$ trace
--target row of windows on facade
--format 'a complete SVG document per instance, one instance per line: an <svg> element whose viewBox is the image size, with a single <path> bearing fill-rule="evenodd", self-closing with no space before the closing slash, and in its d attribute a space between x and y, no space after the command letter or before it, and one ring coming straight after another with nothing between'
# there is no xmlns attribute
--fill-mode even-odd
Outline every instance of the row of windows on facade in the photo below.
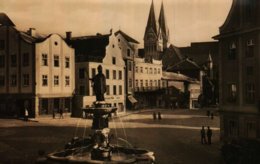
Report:
<svg viewBox="0 0 260 164"><path fill-rule="evenodd" d="M117 90L117 86L115 85L111 86L113 87L113 92L110 91L110 86L108 85L106 85L106 95L118 95L116 94L120 95L123 95L123 89L122 85L119 85L118 88L118 93ZM87 95L86 88L85 86L80 86L79 89L79 94L82 95ZM93 95L95 95L94 90L93 93L92 91Z"/></svg>
<svg viewBox="0 0 260 164"><path fill-rule="evenodd" d="M42 54L42 65L44 66L48 66L48 55L46 54ZM54 65L55 67L59 67L59 56L58 55L54 55ZM65 57L65 68L69 68L70 66L70 58L69 57Z"/></svg>
<svg viewBox="0 0 260 164"><path fill-rule="evenodd" d="M29 53L24 53L22 57L22 65L25 66L29 66ZM16 67L17 65L17 55L13 54L15 55L11 55L10 61L11 65L11 67ZM42 54L42 66L48 66L48 58L47 54ZM54 67L59 67L60 63L59 61L59 57L58 55L54 55ZM4 55L0 55L0 67L5 67L5 57ZM69 57L65 57L65 68L69 68L70 66L70 59Z"/></svg>
<svg viewBox="0 0 260 164"><path fill-rule="evenodd" d="M245 103L251 104L255 103L255 84L251 83L247 83L245 84L244 93ZM237 101L238 94L237 89L237 85L233 83L234 84L228 84L228 97L227 101L231 103L236 103Z"/></svg>
<svg viewBox="0 0 260 164"><path fill-rule="evenodd" d="M82 79L86 78L86 69L84 68L80 68L79 71L79 78ZM110 70L108 69L106 69L105 73L106 79L110 79ZM122 80L123 77L122 72L120 69L118 72L118 80ZM96 74L96 69L94 68L92 68L91 71L92 77L91 75L92 79ZM115 70L112 71L113 75L113 79L117 79L117 71Z"/></svg>
<svg viewBox="0 0 260 164"><path fill-rule="evenodd" d="M23 80L22 83L24 86L29 86L30 82L29 78L30 80L29 74L23 74L22 79ZM12 86L16 86L17 84L17 75L11 75L10 80L10 85ZM42 75L42 86L48 86L48 76L46 75ZM2 76L1 74L0 79L0 86L5 86L5 76ZM58 86L59 84L59 76L54 76L54 86ZM70 84L70 78L69 76L65 76L65 86L69 86Z"/></svg>
<svg viewBox="0 0 260 164"><path fill-rule="evenodd" d="M225 129L226 132L225 133L229 136L239 136L239 121L237 120L228 120L224 122L226 124L223 126L227 127ZM257 123L256 121L252 121L250 120L245 122L243 127L245 128L245 134L247 137L256 138L257 136Z"/></svg>
<svg viewBox="0 0 260 164"><path fill-rule="evenodd" d="M161 85L161 80L149 80L151 81L145 80L145 87L154 87L152 86L156 87L160 87ZM137 87L144 87L144 80L135 80L135 86ZM148 83L149 81L149 85ZM140 83L140 86L139 85Z"/></svg>
<svg viewBox="0 0 260 164"><path fill-rule="evenodd" d="M255 44L253 39L251 39L246 42L245 51L245 57L249 58L254 57L254 48ZM235 43L233 42L232 42L229 47L228 59L231 60L236 60L237 56L237 47Z"/></svg>
<svg viewBox="0 0 260 164"><path fill-rule="evenodd" d="M140 71L140 73L153 74L160 74L161 73L161 69L159 67L158 69L156 68L152 69L154 68L151 68L145 67L145 72L143 71L143 67L136 67L135 70L136 74L137 73ZM138 69L140 68L140 70Z"/></svg>

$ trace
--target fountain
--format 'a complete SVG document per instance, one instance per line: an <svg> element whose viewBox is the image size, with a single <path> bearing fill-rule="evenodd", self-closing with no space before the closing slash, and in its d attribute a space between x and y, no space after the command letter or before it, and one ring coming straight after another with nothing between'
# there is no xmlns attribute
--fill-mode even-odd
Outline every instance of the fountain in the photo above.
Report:
<svg viewBox="0 0 260 164"><path fill-rule="evenodd" d="M93 103L93 107L85 108L84 111L88 114L93 114L92 130L95 132L90 136L81 138L75 137L68 143L65 146L65 150L55 152L48 154L45 163L80 163L99 164L103 163L108 164L119 164L142 163L155 163L155 157L153 152L143 149L135 148L128 146L128 147L121 145L117 144L113 144L112 141L115 138L111 135L109 127L109 118L112 114L116 112L117 108L113 107L109 104L104 101L104 95L105 91L102 91L102 88L106 88L99 85L105 86L105 79L103 73L102 75L102 67L100 65L98 68L99 74L93 78L94 85L94 90L96 94L96 102Z"/></svg>

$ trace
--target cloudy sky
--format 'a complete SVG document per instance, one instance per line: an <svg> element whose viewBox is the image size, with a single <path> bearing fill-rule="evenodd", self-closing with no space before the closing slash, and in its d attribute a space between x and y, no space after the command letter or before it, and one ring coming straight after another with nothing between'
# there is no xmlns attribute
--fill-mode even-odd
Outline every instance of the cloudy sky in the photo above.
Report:
<svg viewBox="0 0 260 164"><path fill-rule="evenodd" d="M0 12L5 12L16 25L17 28L21 30L26 30L31 27L35 27L38 32L46 34L53 33L58 33L64 35L66 31L72 31L72 36L89 35L93 35L97 33L108 33L111 28L115 31L120 29L142 43L150 7L151 0L0 0ZM211 41L211 37L218 34L218 29L223 23L229 12L233 0L154 0L156 18L158 18L161 2L163 1L167 22L170 32L170 42L177 46L188 46L190 42Z"/></svg>

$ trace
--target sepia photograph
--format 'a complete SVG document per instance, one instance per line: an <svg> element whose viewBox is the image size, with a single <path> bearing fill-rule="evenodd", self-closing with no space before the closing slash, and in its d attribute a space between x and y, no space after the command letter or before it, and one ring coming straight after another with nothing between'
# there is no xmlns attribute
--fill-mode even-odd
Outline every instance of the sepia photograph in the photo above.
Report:
<svg viewBox="0 0 260 164"><path fill-rule="evenodd" d="M43 0L0 0L0 164L56 164L75 163L98 164L260 164L260 86L260 22L260 0Z"/></svg>

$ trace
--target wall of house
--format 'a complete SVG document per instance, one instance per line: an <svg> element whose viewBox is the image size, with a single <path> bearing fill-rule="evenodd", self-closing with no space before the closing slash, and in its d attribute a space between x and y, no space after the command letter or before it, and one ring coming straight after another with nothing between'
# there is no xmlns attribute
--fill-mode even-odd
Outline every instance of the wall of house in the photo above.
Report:
<svg viewBox="0 0 260 164"><path fill-rule="evenodd" d="M60 36L56 34L52 34L52 35L48 37L42 42L36 44L36 75L37 73L36 80L36 94L38 99L52 99L71 98L75 90L75 64L74 49L68 46L64 40ZM54 102L50 101L48 104L55 104L48 107L49 108L63 108L63 104L66 102L61 102L64 100L53 100L57 102ZM56 67L54 64L55 62L54 57L57 56L58 58L58 64ZM47 63L44 63L44 59L43 55L47 55ZM44 79L43 81L44 76L47 77L47 84L44 84ZM42 101L40 101L39 109L37 109L41 111ZM65 64L67 59L68 65ZM55 77L59 77L56 80ZM58 103L60 105L54 105ZM54 109L49 109L52 110Z"/></svg>

